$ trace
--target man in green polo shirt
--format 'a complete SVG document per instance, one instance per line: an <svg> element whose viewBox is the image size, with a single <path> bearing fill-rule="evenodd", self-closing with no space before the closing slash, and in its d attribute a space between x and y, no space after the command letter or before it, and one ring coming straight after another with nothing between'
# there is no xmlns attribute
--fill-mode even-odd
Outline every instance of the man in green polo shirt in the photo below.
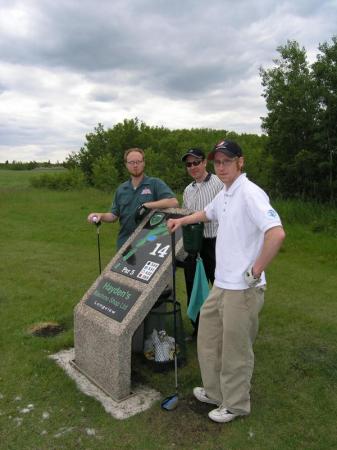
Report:
<svg viewBox="0 0 337 450"><path fill-rule="evenodd" d="M130 148L124 152L124 161L127 169L131 177L117 188L110 212L104 213L93 212L88 215L88 223L101 222L114 222L119 220L120 224L120 229L117 241L118 250L126 241L136 228L135 215L137 208L142 205L149 209L177 208L179 204L172 191L160 178L149 177L144 174L145 163L143 150L139 148Z"/></svg>

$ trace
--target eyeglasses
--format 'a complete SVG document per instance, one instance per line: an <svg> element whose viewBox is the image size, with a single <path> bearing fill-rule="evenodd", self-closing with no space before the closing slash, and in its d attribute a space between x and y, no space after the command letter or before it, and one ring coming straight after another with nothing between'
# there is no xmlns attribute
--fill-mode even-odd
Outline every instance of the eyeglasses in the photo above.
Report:
<svg viewBox="0 0 337 450"><path fill-rule="evenodd" d="M214 160L214 165L217 167L222 166L227 167L231 165L234 161L238 159L238 157L237 157L230 159L218 160Z"/></svg>
<svg viewBox="0 0 337 450"><path fill-rule="evenodd" d="M187 162L186 161L185 165L187 168L191 168L192 166L197 167L195 166L201 165L199 164L203 161L201 160L195 160L197 161Z"/></svg>
<svg viewBox="0 0 337 450"><path fill-rule="evenodd" d="M126 161L126 165L127 164L131 166L139 165L143 163L145 161L136 160L138 161Z"/></svg>

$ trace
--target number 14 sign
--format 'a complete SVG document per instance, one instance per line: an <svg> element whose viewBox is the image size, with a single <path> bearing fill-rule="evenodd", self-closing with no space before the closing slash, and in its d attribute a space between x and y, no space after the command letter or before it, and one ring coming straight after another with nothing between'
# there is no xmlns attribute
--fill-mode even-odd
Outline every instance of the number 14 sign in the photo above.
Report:
<svg viewBox="0 0 337 450"><path fill-rule="evenodd" d="M171 253L171 239L166 226L166 219L170 217L179 217L176 215L171 215L161 212L156 212L151 217L136 238L112 267L111 270L137 280L148 283L159 268ZM180 229L177 233L177 241L181 236Z"/></svg>

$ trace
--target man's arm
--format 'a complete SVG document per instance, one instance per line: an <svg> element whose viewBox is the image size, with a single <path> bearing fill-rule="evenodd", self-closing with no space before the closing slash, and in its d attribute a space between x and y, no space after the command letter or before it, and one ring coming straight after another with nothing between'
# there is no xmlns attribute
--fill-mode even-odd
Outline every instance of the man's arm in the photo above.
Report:
<svg viewBox="0 0 337 450"><path fill-rule="evenodd" d="M158 178L152 178L153 186L153 200L144 203L144 206L150 209L158 209L175 208L179 208L179 203L170 187L162 180Z"/></svg>
<svg viewBox="0 0 337 450"><path fill-rule="evenodd" d="M255 277L259 278L261 274L277 254L285 238L285 234L284 230L282 226L276 226L266 231L264 238L264 241L261 252L253 265L252 272Z"/></svg>
<svg viewBox="0 0 337 450"><path fill-rule="evenodd" d="M200 222L205 222L209 221L204 211L198 211L190 215L187 215L183 217L176 219L169 219L167 222L167 227L168 229L171 233L175 231L180 227L184 225L187 225Z"/></svg>
<svg viewBox="0 0 337 450"><path fill-rule="evenodd" d="M143 204L146 208L151 209L160 209L173 208L177 208L179 207L179 203L177 199L175 198L165 198L163 199L154 201L146 202Z"/></svg>
<svg viewBox="0 0 337 450"><path fill-rule="evenodd" d="M112 212L104 213L93 212L88 215L87 219L89 223L94 223L94 222L93 218L96 217L96 222L114 222L118 220L118 216L115 216Z"/></svg>

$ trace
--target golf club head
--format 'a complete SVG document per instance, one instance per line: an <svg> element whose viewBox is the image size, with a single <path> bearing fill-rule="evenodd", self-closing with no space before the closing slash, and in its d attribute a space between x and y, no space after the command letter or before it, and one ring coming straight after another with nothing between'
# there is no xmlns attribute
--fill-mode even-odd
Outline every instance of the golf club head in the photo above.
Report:
<svg viewBox="0 0 337 450"><path fill-rule="evenodd" d="M170 396L165 398L162 402L161 404L161 408L167 411L171 411L177 408L178 404L178 394L174 394Z"/></svg>

